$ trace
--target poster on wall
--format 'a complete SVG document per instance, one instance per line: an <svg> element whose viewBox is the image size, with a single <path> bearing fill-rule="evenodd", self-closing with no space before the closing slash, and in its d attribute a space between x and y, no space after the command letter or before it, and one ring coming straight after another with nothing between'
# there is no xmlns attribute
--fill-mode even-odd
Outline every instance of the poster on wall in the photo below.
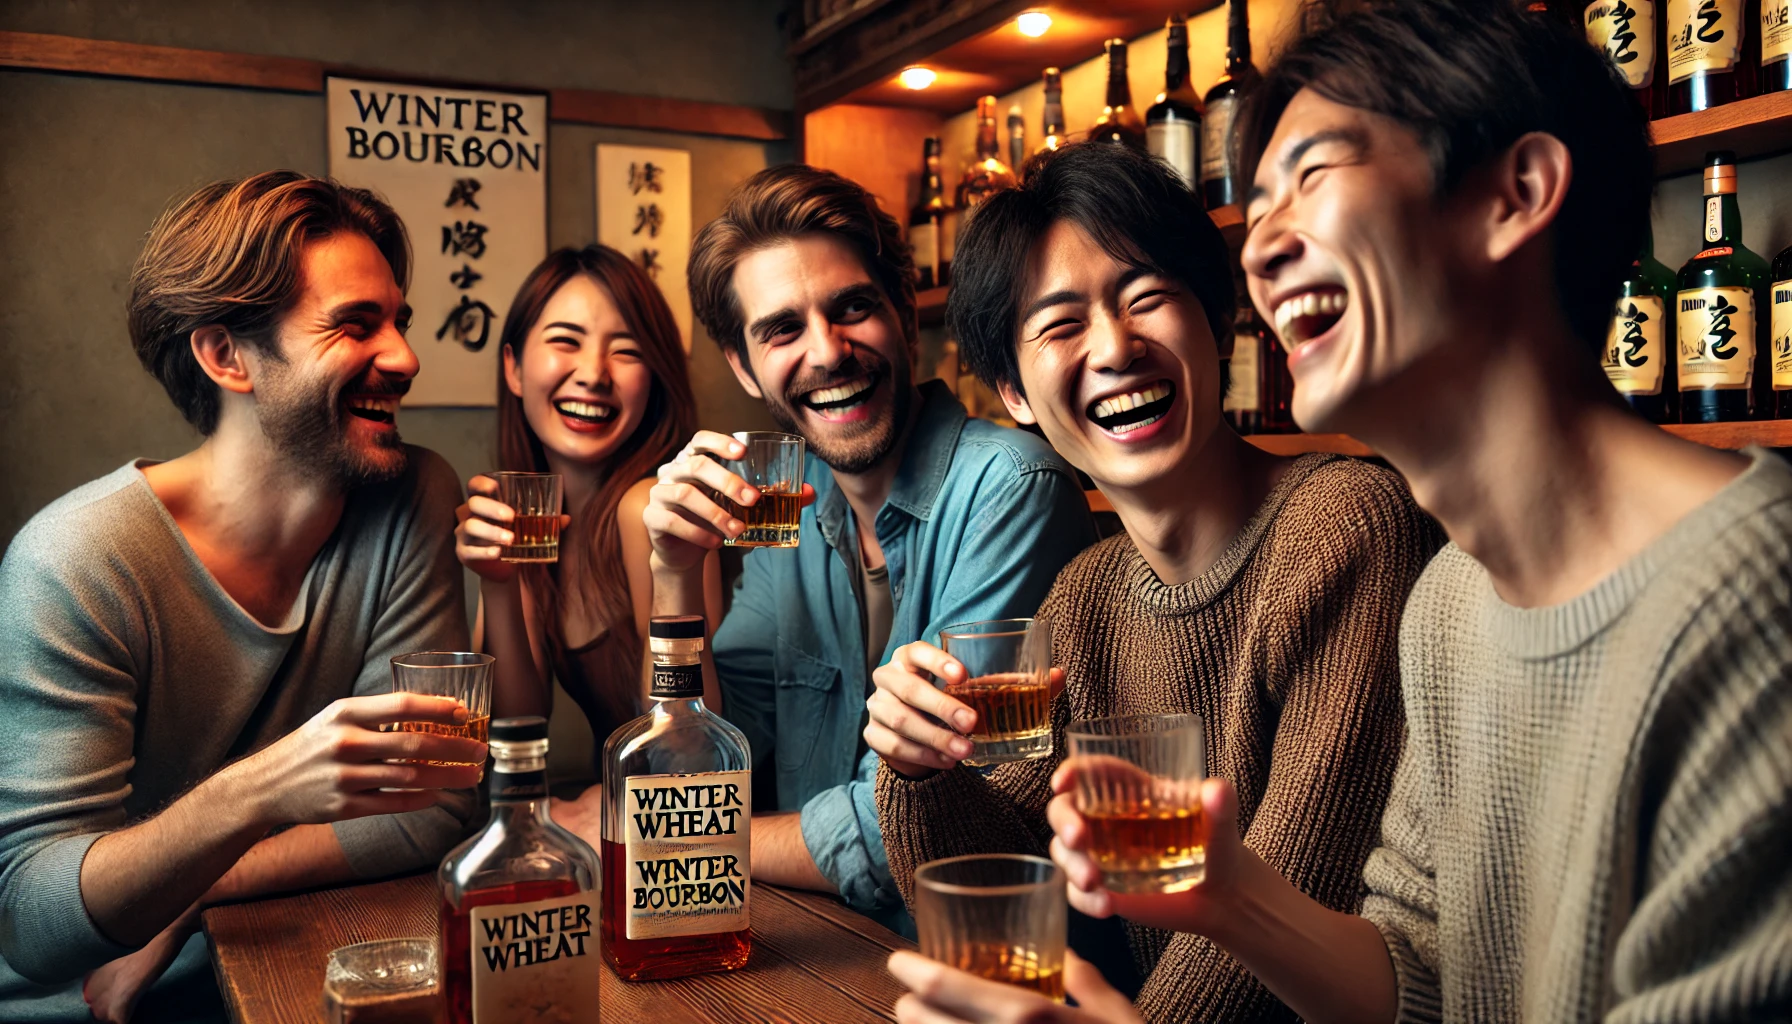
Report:
<svg viewBox="0 0 1792 1024"><path fill-rule="evenodd" d="M547 253L547 104L545 95L434 87L330 77L327 84L329 174L343 183L372 190L390 202L406 224L414 255L408 298L413 314L409 338L421 368L403 404L414 406L493 406L496 396L497 350L504 312L526 275Z"/></svg>
<svg viewBox="0 0 1792 1024"><path fill-rule="evenodd" d="M678 325L687 355L691 349L692 311L686 271L692 236L690 156L689 151L626 145L598 144L596 148L596 180L599 242L628 255L652 277L664 295Z"/></svg>

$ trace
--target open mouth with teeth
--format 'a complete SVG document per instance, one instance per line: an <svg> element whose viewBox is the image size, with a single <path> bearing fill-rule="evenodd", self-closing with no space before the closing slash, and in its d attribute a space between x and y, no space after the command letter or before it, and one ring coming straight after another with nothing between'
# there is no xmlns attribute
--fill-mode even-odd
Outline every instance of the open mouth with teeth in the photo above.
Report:
<svg viewBox="0 0 1792 1024"><path fill-rule="evenodd" d="M1174 388L1170 381L1162 380L1142 390L1111 396L1091 403L1087 411L1090 420L1102 429L1112 434L1124 435L1158 422L1169 412L1175 396Z"/></svg>
<svg viewBox="0 0 1792 1024"><path fill-rule="evenodd" d="M1349 306L1348 293L1341 288L1325 287L1304 292L1284 300L1275 310L1276 331L1289 349L1326 334L1341 318Z"/></svg>
<svg viewBox="0 0 1792 1024"><path fill-rule="evenodd" d="M400 399L396 396L355 396L346 399L347 408L351 415L379 424L395 424Z"/></svg>
<svg viewBox="0 0 1792 1024"><path fill-rule="evenodd" d="M802 397L802 403L826 418L840 418L865 404L872 395L877 381L874 375L866 375L812 391Z"/></svg>
<svg viewBox="0 0 1792 1024"><path fill-rule="evenodd" d="M555 409L562 415L577 422L595 425L605 423L615 418L619 411L616 407L606 404L573 399L559 399L554 402Z"/></svg>

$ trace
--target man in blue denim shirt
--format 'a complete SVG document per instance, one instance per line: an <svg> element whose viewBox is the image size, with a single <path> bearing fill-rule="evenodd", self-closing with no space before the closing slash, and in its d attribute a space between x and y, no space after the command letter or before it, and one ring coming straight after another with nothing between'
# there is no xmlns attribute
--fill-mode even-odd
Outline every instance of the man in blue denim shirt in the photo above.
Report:
<svg viewBox="0 0 1792 1024"><path fill-rule="evenodd" d="M757 880L840 893L856 909L899 921L902 901L889 876L873 794L877 758L861 742L871 671L905 642L930 640L951 623L1032 615L1062 566L1096 538L1075 473L1044 442L1029 434L971 419L941 383L913 384L917 327L911 258L895 223L860 186L829 172L798 165L763 170L732 193L725 214L699 232L689 266L694 307L748 392L765 400L774 419L809 445L799 547L751 551L706 669L719 677L724 714L746 732L757 764L773 757L779 812L754 818L751 868ZM742 455L740 441L701 431L675 461L663 467L644 517L654 546L654 615L702 613L704 555L745 527L710 497L717 490L748 506L760 495L716 460Z"/></svg>

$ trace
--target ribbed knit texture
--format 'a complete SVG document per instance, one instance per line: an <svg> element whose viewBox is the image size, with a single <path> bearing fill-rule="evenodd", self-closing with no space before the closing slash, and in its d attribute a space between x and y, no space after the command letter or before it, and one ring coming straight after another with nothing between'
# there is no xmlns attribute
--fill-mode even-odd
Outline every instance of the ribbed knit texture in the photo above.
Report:
<svg viewBox="0 0 1792 1024"><path fill-rule="evenodd" d="M1501 602L1482 566L1452 544L1439 554L1413 592L1399 639L1409 736L1385 817L1382 845L1369 857L1364 915L1381 929L1396 967L1402 1021L1781 1021L1792 1017L1792 471L1775 455L1756 450L1752 468L1591 591L1562 605L1525 611Z"/></svg>
<svg viewBox="0 0 1792 1024"><path fill-rule="evenodd" d="M1211 570L1182 585L1164 586L1124 533L1091 548L1063 570L1039 613L1053 621L1056 654L1068 686L1054 704L1055 755L988 771L959 767L917 783L881 767L877 801L892 872L912 906L914 867L930 859L976 852L1045 852L1051 833L1044 816L1052 773L1064 755L1064 728L1071 719L1128 713L1197 712L1207 724L1209 772L1235 782L1244 841L1304 891L1339 911L1357 909L1363 863L1374 841L1402 739L1395 637L1403 600L1441 539L1392 472L1337 456L1311 455L1298 459ZM1155 1022L1293 1020L1294 1016L1231 957L1203 938L1129 926L1134 953L1147 977L1137 1004Z"/></svg>

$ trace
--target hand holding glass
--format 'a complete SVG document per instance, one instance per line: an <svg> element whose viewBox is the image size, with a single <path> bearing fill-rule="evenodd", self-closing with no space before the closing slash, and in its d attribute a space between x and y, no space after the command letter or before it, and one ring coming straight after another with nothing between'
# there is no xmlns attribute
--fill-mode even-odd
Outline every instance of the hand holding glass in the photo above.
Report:
<svg viewBox="0 0 1792 1024"><path fill-rule="evenodd" d="M501 548L500 561L517 563L553 563L558 559L562 514L562 478L558 473L497 472L498 500L512 509L516 518L507 526L513 533L513 543Z"/></svg>
<svg viewBox="0 0 1792 1024"><path fill-rule="evenodd" d="M742 506L723 493L717 495L719 504L735 518L746 525L740 536L724 541L727 545L741 547L780 547L793 548L798 546L806 442L800 436L776 432L742 431L732 436L746 448L741 459L720 460L723 466L759 492L759 499L752 506Z"/></svg>
<svg viewBox="0 0 1792 1024"><path fill-rule="evenodd" d="M968 855L929 862L915 871L915 917L921 954L986 979L1022 986L1061 1003L1065 997L1063 972L1067 930L1067 907L1064 875L1051 861L1033 855Z"/></svg>
<svg viewBox="0 0 1792 1024"><path fill-rule="evenodd" d="M972 734L973 754L962 762L969 765L987 765L1045 757L1052 752L1051 717L1051 685L1052 642L1050 624L1041 620L1022 618L955 624L940 631L941 648L965 667L967 679L957 684L935 679L938 687L976 712L977 720Z"/></svg>
<svg viewBox="0 0 1792 1024"><path fill-rule="evenodd" d="M420 732L474 739L482 743L489 742L490 704L493 656L478 653L431 651L404 655L391 659L394 692L412 692L453 698L468 710L466 723L457 725L429 722L401 722L382 725L381 731Z"/></svg>
<svg viewBox="0 0 1792 1024"><path fill-rule="evenodd" d="M1199 794L1205 774L1205 734L1200 717L1190 714L1116 716L1073 722L1067 731L1069 758L1064 767L1073 769L1077 809L1088 824L1088 852L1103 873L1103 887L1115 893L1165 893L1189 890L1204 879L1206 831Z"/></svg>

